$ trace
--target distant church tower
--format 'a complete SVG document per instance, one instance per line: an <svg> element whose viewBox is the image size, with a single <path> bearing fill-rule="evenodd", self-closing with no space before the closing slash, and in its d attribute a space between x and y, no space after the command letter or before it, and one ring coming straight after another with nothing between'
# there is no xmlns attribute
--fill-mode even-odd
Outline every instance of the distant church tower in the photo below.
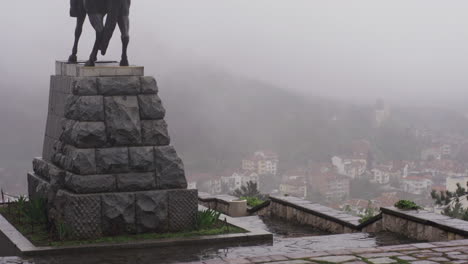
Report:
<svg viewBox="0 0 468 264"><path fill-rule="evenodd" d="M390 110L388 106L389 105L386 105L383 99L377 99L375 104L373 113L374 117L373 116L374 126L377 127L381 127L384 122L390 117Z"/></svg>

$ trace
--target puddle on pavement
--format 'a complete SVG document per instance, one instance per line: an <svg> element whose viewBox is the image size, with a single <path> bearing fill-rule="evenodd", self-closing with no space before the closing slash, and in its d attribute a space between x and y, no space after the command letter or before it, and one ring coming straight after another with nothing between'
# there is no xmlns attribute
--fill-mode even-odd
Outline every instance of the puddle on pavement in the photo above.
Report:
<svg viewBox="0 0 468 264"><path fill-rule="evenodd" d="M359 233L331 235L317 229L302 225L297 225L278 219L262 219L256 216L243 218L246 224L250 226L270 231L274 234L274 242L269 244L257 245L241 244L234 246L227 247L219 245L215 245L211 247L199 247L195 246L185 247L174 247L132 250L124 250L75 255L42 257L32 259L35 264L54 264L52 263L82 264L85 260L87 264L122 264L135 263L144 264L165 263L186 262L213 259L228 258L236 258L271 255L277 255L301 252L319 251L352 248L364 248L412 243L417 242L391 233L379 233L375 234Z"/></svg>

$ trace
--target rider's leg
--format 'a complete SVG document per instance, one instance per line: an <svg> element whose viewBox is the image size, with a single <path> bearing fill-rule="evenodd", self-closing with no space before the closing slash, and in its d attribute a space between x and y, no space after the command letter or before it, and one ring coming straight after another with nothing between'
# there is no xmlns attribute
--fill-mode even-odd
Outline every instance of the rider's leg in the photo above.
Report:
<svg viewBox="0 0 468 264"><path fill-rule="evenodd" d="M127 54L127 50L129 42L130 39L129 34L130 25L129 16L120 16L118 20L118 24L121 32L122 48L122 55L121 59L120 66L128 66L129 64Z"/></svg>

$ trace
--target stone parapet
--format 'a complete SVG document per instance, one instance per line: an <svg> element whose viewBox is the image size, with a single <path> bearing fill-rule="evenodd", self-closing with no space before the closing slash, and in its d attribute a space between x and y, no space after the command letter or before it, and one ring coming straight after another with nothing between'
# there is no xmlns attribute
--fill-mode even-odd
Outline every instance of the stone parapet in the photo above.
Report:
<svg viewBox="0 0 468 264"><path fill-rule="evenodd" d="M423 210L401 210L394 207L390 207L386 208L381 208L382 214L382 226L384 230L404 235L411 238L423 241L443 241L464 239L468 238L468 222L461 220Z"/></svg>
<svg viewBox="0 0 468 264"><path fill-rule="evenodd" d="M309 201L295 197L289 196L270 196L271 202L269 206L259 211L259 214L277 217L298 223L315 227L321 230L327 231L335 234L360 232L360 227L359 218L328 207L313 203Z"/></svg>

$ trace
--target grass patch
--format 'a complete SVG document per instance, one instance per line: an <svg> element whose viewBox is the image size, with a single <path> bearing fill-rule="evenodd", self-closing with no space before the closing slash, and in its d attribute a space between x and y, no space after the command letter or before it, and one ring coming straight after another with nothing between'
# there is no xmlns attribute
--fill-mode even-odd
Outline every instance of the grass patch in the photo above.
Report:
<svg viewBox="0 0 468 264"><path fill-rule="evenodd" d="M359 258L364 262L370 264L374 264L367 258L355 256Z"/></svg>
<svg viewBox="0 0 468 264"><path fill-rule="evenodd" d="M248 201L247 202L248 206L253 207L255 207L264 203L265 201L256 197L251 197L244 196L240 197L240 199Z"/></svg>
<svg viewBox="0 0 468 264"><path fill-rule="evenodd" d="M423 209L422 207L417 205L415 202L408 200L401 200L396 203L395 204L394 206L399 209L404 210L416 210Z"/></svg>
<svg viewBox="0 0 468 264"><path fill-rule="evenodd" d="M47 224L44 222L32 222L22 215L16 204L11 204L10 208L6 207L0 207L0 214L4 216L14 227L32 242L35 246L70 246L94 244L107 243L124 243L138 241L177 238L185 238L216 235L226 234L245 233L246 230L228 224L219 220L211 225L200 228L201 229L174 233L155 233L137 234L114 236L104 237L96 239L84 240L76 240L69 238L65 238L59 239L60 236L48 231ZM204 213L199 211L200 215Z"/></svg>
<svg viewBox="0 0 468 264"><path fill-rule="evenodd" d="M313 260L313 262L320 264L337 264L335 262L331 262L318 260Z"/></svg>
<svg viewBox="0 0 468 264"><path fill-rule="evenodd" d="M396 260L398 264L410 264L410 262L405 260L399 259L398 256L393 256L395 257L389 257L392 259Z"/></svg>

